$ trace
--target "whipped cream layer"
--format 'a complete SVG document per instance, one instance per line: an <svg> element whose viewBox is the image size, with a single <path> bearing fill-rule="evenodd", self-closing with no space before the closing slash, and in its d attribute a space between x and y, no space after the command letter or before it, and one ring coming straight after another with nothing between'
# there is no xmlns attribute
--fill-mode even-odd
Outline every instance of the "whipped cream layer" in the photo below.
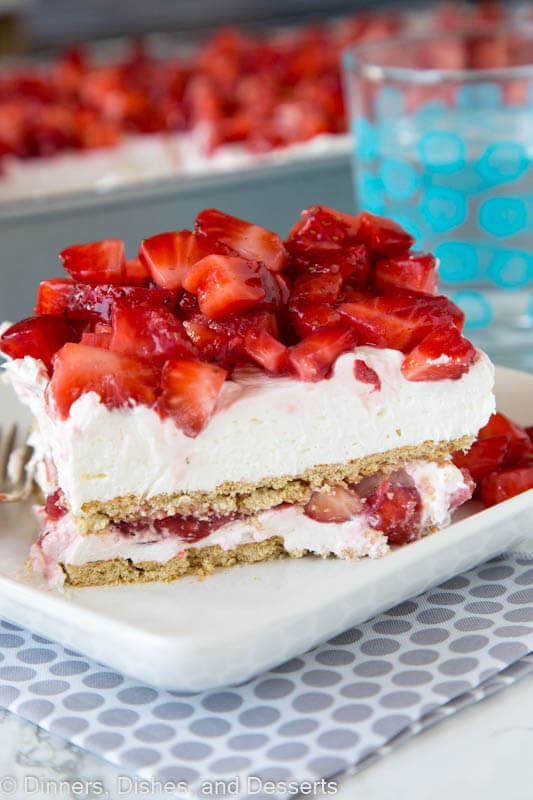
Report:
<svg viewBox="0 0 533 800"><path fill-rule="evenodd" d="M403 355L395 350L361 347L338 358L330 378L312 384L287 377L273 378L254 370L243 372L224 384L215 413L204 430L195 438L188 438L169 418L162 420L155 411L143 405L109 410L94 392L83 394L73 405L66 421L51 413L45 402L47 375L40 362L28 357L7 363L6 372L22 400L27 403L38 421L38 431L32 436L38 459L54 465L57 476L48 479L43 488L45 492L60 486L73 513L80 514L85 503L130 495L149 498L160 494L195 491L213 491L226 482L255 484L266 478L298 475L318 465L343 464L351 460L410 445L475 436L494 410L493 367L486 355L480 352L468 372L459 379L416 383L406 380L400 372ZM363 359L381 378L381 391L354 378L354 360Z"/></svg>
<svg viewBox="0 0 533 800"><path fill-rule="evenodd" d="M265 511L252 518L229 522L198 541L187 543L175 535L155 532L149 529L132 534L114 533L79 535L68 514L57 522L50 522L43 518L44 533L30 551L33 570L57 585L63 582L64 574L58 564L82 565L100 560L127 559L135 563L150 561L164 563L183 554L190 548L201 548L218 545L224 550L230 550L244 544L257 543L275 536L282 538L285 550L292 555L301 555L306 552L324 557L332 554L344 559L377 558L386 554L390 548L385 533L369 527L368 513L362 513L343 523L318 522L305 515L302 505L291 505ZM470 496L471 492L460 470L448 462L414 461L406 465L405 471L411 478L421 497L420 530L426 531L445 526L450 521L450 510Z"/></svg>

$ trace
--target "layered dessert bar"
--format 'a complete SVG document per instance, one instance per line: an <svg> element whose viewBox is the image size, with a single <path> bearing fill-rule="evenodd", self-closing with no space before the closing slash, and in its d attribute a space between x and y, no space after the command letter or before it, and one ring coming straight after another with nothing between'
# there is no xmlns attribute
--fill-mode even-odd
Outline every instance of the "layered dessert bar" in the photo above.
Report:
<svg viewBox="0 0 533 800"><path fill-rule="evenodd" d="M188 574L207 574L217 567L307 554L352 559L383 556L393 547L411 542L446 525L453 510L470 498L474 485L467 471L452 463L450 453L467 449L494 409L493 366L462 334L463 313L446 298L437 294L437 263L432 255L412 252L413 238L395 223L364 212L355 217L317 205L303 212L285 241L271 231L211 208L198 214L193 231L165 232L142 240L137 258L126 259L123 241L113 240L68 246L60 255L68 277L45 280L39 286L34 316L8 327L0 339L7 377L34 415L32 468L46 501L37 511L42 531L31 551L32 568L54 583L78 586L172 580Z"/></svg>

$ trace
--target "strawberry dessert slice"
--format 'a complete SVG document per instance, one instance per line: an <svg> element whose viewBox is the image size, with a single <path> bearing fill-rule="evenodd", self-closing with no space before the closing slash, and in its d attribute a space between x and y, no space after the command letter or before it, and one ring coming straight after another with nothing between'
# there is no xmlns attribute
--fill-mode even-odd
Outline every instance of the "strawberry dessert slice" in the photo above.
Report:
<svg viewBox="0 0 533 800"><path fill-rule="evenodd" d="M215 567L311 553L344 558L376 557L446 525L455 507L470 498L476 479L479 494L491 503L528 485L533 447L527 431L495 414L469 453L463 453L493 412L492 366L461 334L465 315L445 297L436 296L436 262L432 255L412 253L413 238L395 223L365 212L355 216L319 205L305 209L285 242L272 231L212 208L199 213L193 230L167 231L144 238L135 257L127 259L122 241L113 239L66 247L61 256L67 275L40 283L34 316L6 329L0 337L0 346L7 358L4 370L38 419L34 433L39 475L46 501L39 513L44 531L32 550L34 568L57 581L77 585L174 579L187 574L209 574ZM135 76L143 63L143 80L151 83L153 73L140 55L126 87L106 68L88 82L93 104L99 100L98 84L112 88L113 103L133 130L150 128L152 114L171 114L165 103L141 104ZM221 82L229 86L257 53L242 52L243 62L236 72L217 51ZM205 119L212 135L238 137L250 120L236 120L230 132L218 119ZM264 138L281 135L281 120L269 121L270 101L264 97ZM217 72L204 83L219 95ZM224 45L241 52L241 42L230 36ZM290 56L287 81L298 64Z"/></svg>

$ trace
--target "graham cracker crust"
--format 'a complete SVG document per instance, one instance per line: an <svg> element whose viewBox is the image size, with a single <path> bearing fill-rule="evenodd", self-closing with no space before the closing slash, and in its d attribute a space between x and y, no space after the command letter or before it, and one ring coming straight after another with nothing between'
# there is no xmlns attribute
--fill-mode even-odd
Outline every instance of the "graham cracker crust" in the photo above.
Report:
<svg viewBox="0 0 533 800"><path fill-rule="evenodd" d="M84 565L61 564L65 575L65 585L79 587L157 582L171 582L186 576L195 576L202 578L210 574L218 567L229 567L238 564L247 564L283 558L291 555L285 550L282 537L272 537L261 542L242 544L230 550L224 550L218 545L201 548L190 548L181 555L163 563L153 561L135 562L121 558L91 562ZM296 557L305 555L303 551L291 556Z"/></svg>
<svg viewBox="0 0 533 800"><path fill-rule="evenodd" d="M418 445L402 447L356 459L343 464L318 465L296 476L267 477L255 484L230 482L223 483L213 492L196 491L187 493L161 494L147 499L130 495L118 497L106 502L94 501L82 505L82 514L73 518L80 534L105 532L113 521L132 521L142 517L162 518L179 514L201 517L213 512L220 514L238 513L251 515L283 503L299 503L307 501L314 490L346 482L353 483L378 471L390 472L415 459L441 460L456 450L467 450L473 442L473 437L465 436L458 439L437 442L429 440Z"/></svg>

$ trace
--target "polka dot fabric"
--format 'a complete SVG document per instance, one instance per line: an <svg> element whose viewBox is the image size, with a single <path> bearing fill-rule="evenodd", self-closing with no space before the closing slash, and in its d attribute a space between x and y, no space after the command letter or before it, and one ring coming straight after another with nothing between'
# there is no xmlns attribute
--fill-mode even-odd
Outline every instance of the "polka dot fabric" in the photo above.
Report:
<svg viewBox="0 0 533 800"><path fill-rule="evenodd" d="M245 684L189 696L144 685L4 620L0 624L0 705L128 770L149 778L187 783L199 797L205 781L238 779L243 791L234 796L246 800L247 777L288 782L337 778L386 753L393 746L427 726L510 683L533 665L533 564L533 556L515 554L499 558L420 595Z"/></svg>

